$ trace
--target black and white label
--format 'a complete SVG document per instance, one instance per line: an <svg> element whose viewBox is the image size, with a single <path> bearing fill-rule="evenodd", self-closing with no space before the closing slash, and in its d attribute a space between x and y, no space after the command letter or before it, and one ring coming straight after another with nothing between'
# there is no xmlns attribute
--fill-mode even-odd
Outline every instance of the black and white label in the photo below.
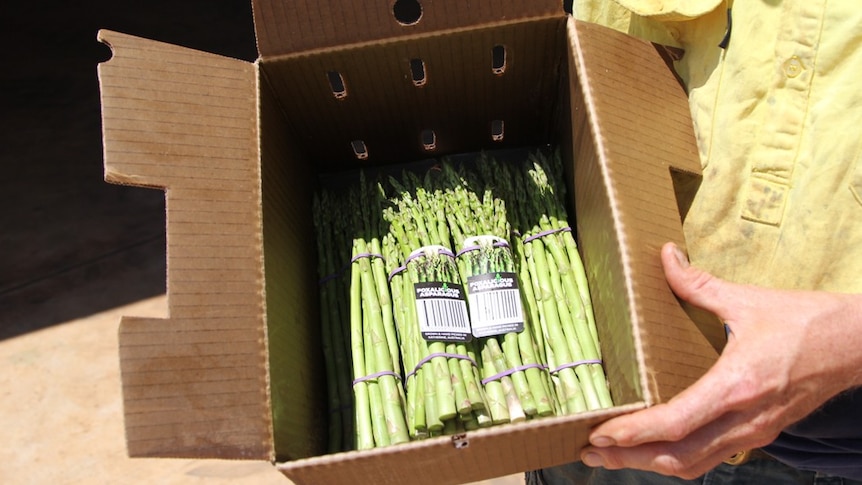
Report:
<svg viewBox="0 0 862 485"><path fill-rule="evenodd" d="M524 330L524 315L516 273L504 272L495 272L468 277L468 297L470 317L473 335L477 337L484 337L498 335L513 332L520 332Z"/></svg>
<svg viewBox="0 0 862 485"><path fill-rule="evenodd" d="M471 332L469 316L462 286L457 284L442 282L425 282L414 284L417 313L421 335L428 341L466 342L471 339Z"/></svg>

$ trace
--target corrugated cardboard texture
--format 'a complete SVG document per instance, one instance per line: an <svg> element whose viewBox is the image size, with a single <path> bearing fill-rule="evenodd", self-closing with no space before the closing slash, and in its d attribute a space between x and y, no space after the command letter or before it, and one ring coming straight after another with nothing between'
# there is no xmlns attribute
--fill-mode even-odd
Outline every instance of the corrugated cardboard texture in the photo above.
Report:
<svg viewBox="0 0 862 485"><path fill-rule="evenodd" d="M295 1L273 0L252 0L259 54L263 59L306 51L408 36L416 36L456 29L552 16L563 17L562 3L558 0L508 0L504 3L497 0L464 1L422 0L398 0L367 2L348 2L332 0L299 0Z"/></svg>
<svg viewBox="0 0 862 485"><path fill-rule="evenodd" d="M576 70L583 98L573 100L573 112L587 111L594 150L582 151L590 140L582 136L575 166L576 210L581 246L590 281L597 320L609 323L600 327L602 340L615 343L605 359L618 402L627 402L639 394L649 404L665 401L698 379L717 357L714 347L690 320L666 284L659 258L660 245L670 240L684 246L677 202L670 169L695 174L701 173L686 97L680 85L653 45L595 25L573 21L572 67ZM628 367L640 367L640 382L625 380L633 375ZM633 336L634 348L627 345Z"/></svg>
<svg viewBox="0 0 862 485"><path fill-rule="evenodd" d="M261 296L263 280L261 259L260 176L257 153L256 78L255 65L112 32L100 32L100 39L115 49L113 59L99 66L102 97L105 175L108 182L166 188L169 315L168 319L123 318L120 329L121 364L128 449L130 456L169 456L270 458L273 454L266 369L266 339Z"/></svg>
<svg viewBox="0 0 862 485"><path fill-rule="evenodd" d="M575 417L541 419L517 425L504 425L483 429L458 436L435 438L360 452L330 455L277 465L297 485L365 483L379 485L442 485L467 483L572 461L587 442L587 434L590 427L615 415L634 410L643 406L624 406L616 409L588 413Z"/></svg>
<svg viewBox="0 0 862 485"><path fill-rule="evenodd" d="M466 433L461 448L448 437L367 451L325 456L278 465L297 484L349 483L359 476L373 484L433 484L460 483L573 461L586 441L588 428L609 417L667 399L700 376L716 357L713 348L687 317L664 281L657 250L667 239L681 242L682 232L670 167L698 176L699 168L685 94L654 46L610 30L572 21L568 25L571 47L568 78L571 98L571 123L562 122L558 128L572 130L574 134L556 133L558 139L572 142L572 180L578 232L591 283L611 389L618 406L608 411L556 418ZM550 105L569 98L559 92L540 101ZM566 35L547 22L535 22L564 40ZM544 109L543 127L555 121L554 110ZM518 98L518 90L487 102Z"/></svg>
<svg viewBox="0 0 862 485"><path fill-rule="evenodd" d="M107 180L167 189L169 319L124 319L121 325L121 352L129 452L134 455L289 459L278 467L298 484L367 482L437 484L468 482L571 461L586 442L587 428L603 419L668 399L700 376L716 357L713 347L688 318L663 280L658 247L667 240L683 241L671 170L697 178L699 167L685 95L654 46L604 28L573 22L538 2L533 21L514 17L534 10L519 1L502 8L494 2L479 2L476 8L498 20L467 28L441 24L415 35L268 58L250 64L113 33L101 34L116 50L114 59L99 67L103 93ZM573 156L570 172L579 241L591 284L612 394L619 406L606 411L481 430L456 439L441 438L361 452L323 455L326 412L318 319L317 282L310 204L318 175L484 149L541 146L571 141L562 151ZM269 3L266 8L301 9L270 14L295 19L314 10L316 3ZM435 4L456 18L474 3L423 1L427 21ZM264 43L296 37L299 25L269 31ZM492 71L492 51L504 45L508 59L502 73ZM436 134L434 150L424 150L420 133L429 128ZM359 160L350 147L356 139L366 143L368 158ZM499 119L506 124L502 141L493 141L491 127ZM424 82L417 83L410 65L423 64ZM329 84L333 71L344 85L341 91Z"/></svg>
<svg viewBox="0 0 862 485"><path fill-rule="evenodd" d="M284 460L313 456L326 452L326 423L328 408L326 396L321 338L314 237L311 205L315 166L300 155L287 134L286 119L267 85L263 85L260 90L261 132L261 172L267 327L269 340L270 386L273 411L273 429L277 459Z"/></svg>
<svg viewBox="0 0 862 485"><path fill-rule="evenodd" d="M321 171L353 169L469 151L549 143L554 111L558 109L560 69L564 69L564 18L551 18L490 28L481 28L440 35L324 51L262 64L261 70L290 120L296 139L302 141L304 152L318 163ZM495 46L506 46L505 70L499 74L493 72L492 55ZM328 72L337 72L343 79L346 95L337 99L327 78ZM410 62L414 58L424 65L425 82L419 86L413 83ZM421 138L422 130L434 130L437 147L429 151L424 148ZM353 140L362 140L367 148L368 159L358 160L350 145ZM505 123L502 140L492 141L492 123L495 119Z"/></svg>

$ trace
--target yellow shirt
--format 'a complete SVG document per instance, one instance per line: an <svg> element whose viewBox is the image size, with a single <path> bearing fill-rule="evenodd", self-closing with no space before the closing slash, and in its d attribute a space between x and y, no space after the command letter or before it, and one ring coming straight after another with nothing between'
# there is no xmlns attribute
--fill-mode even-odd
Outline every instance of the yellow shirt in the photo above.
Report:
<svg viewBox="0 0 862 485"><path fill-rule="evenodd" d="M601 23L651 41L682 47L686 52L676 67L688 90L693 122L703 168L703 182L683 226L692 263L731 281L774 287L862 292L862 94L862 10L855 0L734 0L575 0L574 13L580 19ZM725 48L718 47L728 30L728 3L732 3L729 41Z"/></svg>

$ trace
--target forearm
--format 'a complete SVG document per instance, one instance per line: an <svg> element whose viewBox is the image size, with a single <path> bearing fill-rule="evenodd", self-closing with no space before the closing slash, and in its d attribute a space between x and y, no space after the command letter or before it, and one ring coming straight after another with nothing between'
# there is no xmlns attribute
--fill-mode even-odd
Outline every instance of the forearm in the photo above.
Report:
<svg viewBox="0 0 862 485"><path fill-rule="evenodd" d="M817 318L807 322L810 338L818 343L810 350L814 353L807 360L813 371L821 373L823 379L833 379L839 392L849 388L862 386L862 294L843 294L831 293L822 298L826 302L815 315ZM817 299L815 305L822 300Z"/></svg>

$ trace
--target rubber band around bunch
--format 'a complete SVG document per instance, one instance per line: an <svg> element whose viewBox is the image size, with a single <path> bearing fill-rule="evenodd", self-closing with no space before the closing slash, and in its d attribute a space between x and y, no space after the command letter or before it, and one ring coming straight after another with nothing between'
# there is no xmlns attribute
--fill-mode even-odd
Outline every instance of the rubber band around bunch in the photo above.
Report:
<svg viewBox="0 0 862 485"><path fill-rule="evenodd" d="M601 364L604 362L600 359L587 359L564 364L559 366L554 369L549 371L549 373L554 374L558 373L560 371L568 368L572 368L583 365L596 364Z"/></svg>
<svg viewBox="0 0 862 485"><path fill-rule="evenodd" d="M533 363L529 364L526 364L512 368L485 378L481 380L482 385L486 385L490 382L496 381L513 374L519 372L527 370L533 368L537 368L547 370L548 368L546 365L538 363Z"/></svg>
<svg viewBox="0 0 862 485"><path fill-rule="evenodd" d="M490 235L485 235L481 236L477 236L466 238L464 241L464 247L456 253L455 257L459 257L469 252L481 250L485 247L478 242L485 240L492 241L491 246L497 248L510 248L509 243L505 240L496 236Z"/></svg>
<svg viewBox="0 0 862 485"><path fill-rule="evenodd" d="M357 378L352 381L352 385L354 386L359 383L372 380L375 380L380 377L389 375L394 377L399 380L401 380L401 376L399 373L392 371L383 371L375 373L369 375Z"/></svg>
<svg viewBox="0 0 862 485"><path fill-rule="evenodd" d="M391 271L388 277L388 281L391 282L394 277L400 273L407 270L407 265L412 261L421 257L427 257L430 250L436 250L438 254L448 256L454 259L457 256L450 250L444 246L434 245L424 246L414 251L407 257L402 265L395 268Z"/></svg>
<svg viewBox="0 0 862 485"><path fill-rule="evenodd" d="M485 378L481 380L482 385L486 385L487 383L499 380L514 373L527 370L531 368L539 368L549 372L551 374L555 374L564 369L576 367L581 365L596 364L601 364L603 363L601 359L587 359L560 365L550 371L547 365L536 363L526 364L512 368Z"/></svg>
<svg viewBox="0 0 862 485"><path fill-rule="evenodd" d="M476 361L472 358L466 355L446 352L438 352L436 353L432 353L423 358L415 365L413 370L405 376L405 380L407 380L419 371L422 366L434 358L439 357L454 358L469 361L473 366L477 368L479 367Z"/></svg>
<svg viewBox="0 0 862 485"><path fill-rule="evenodd" d="M541 238L558 233L563 232L570 232L572 231L571 227L566 226L561 228L553 229L542 231L536 234L528 236L524 238L523 243L526 244L531 242L537 239Z"/></svg>
<svg viewBox="0 0 862 485"><path fill-rule="evenodd" d="M339 277L343 274L349 269L352 264L361 259L366 258L379 258L385 261L385 257L383 255L375 253L359 253L351 258L350 262L335 272L324 277L319 280L319 285L321 286Z"/></svg>

